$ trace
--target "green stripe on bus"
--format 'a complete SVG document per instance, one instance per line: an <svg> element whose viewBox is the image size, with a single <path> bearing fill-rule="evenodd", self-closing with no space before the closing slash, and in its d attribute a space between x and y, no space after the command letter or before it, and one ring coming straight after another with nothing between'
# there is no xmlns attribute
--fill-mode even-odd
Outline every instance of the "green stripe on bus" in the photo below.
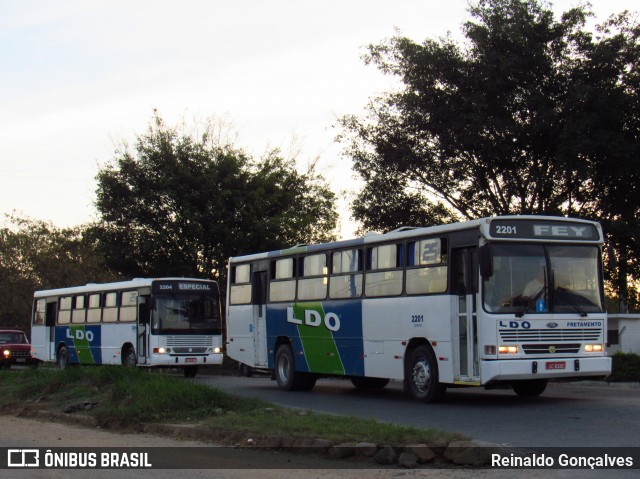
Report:
<svg viewBox="0 0 640 479"><path fill-rule="evenodd" d="M298 324L297 326L300 338L302 342L308 367L311 372L329 374L345 375L345 370L340 355L331 331L326 328L324 324L325 313L321 303L317 302L311 303L298 303L293 305L294 317L303 320L303 324ZM315 311L320 315L321 321L320 326L311 326L304 323L305 310Z"/></svg>
<svg viewBox="0 0 640 479"><path fill-rule="evenodd" d="M75 347L79 364L95 364L90 347L90 342L86 339L87 337L86 330L84 325L71 325L70 328L73 338L74 347ZM78 335L77 331L81 331L82 333Z"/></svg>

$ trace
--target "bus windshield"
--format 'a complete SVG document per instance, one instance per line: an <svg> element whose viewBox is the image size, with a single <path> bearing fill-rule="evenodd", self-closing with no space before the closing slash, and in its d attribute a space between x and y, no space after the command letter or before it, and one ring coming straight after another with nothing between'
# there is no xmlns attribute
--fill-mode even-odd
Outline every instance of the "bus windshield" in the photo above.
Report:
<svg viewBox="0 0 640 479"><path fill-rule="evenodd" d="M156 296L152 313L152 328L154 333L166 334L189 333L212 331L219 331L221 327L219 311L219 302L215 296L207 295L160 295Z"/></svg>
<svg viewBox="0 0 640 479"><path fill-rule="evenodd" d="M603 311L600 283L599 250L597 246L497 244L492 246L493 275L484 279L483 285L484 305L486 311L496 313L514 313L518 316L533 313L577 313L584 317L589 313Z"/></svg>

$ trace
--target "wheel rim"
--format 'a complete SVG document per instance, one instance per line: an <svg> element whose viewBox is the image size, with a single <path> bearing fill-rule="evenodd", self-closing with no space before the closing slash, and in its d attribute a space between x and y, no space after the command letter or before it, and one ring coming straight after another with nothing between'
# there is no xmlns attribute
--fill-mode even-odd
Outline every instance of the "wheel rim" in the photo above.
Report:
<svg viewBox="0 0 640 479"><path fill-rule="evenodd" d="M67 352L65 348L62 348L59 353L60 356L59 361L60 368L62 369L66 368L67 362Z"/></svg>
<svg viewBox="0 0 640 479"><path fill-rule="evenodd" d="M429 366L427 362L423 358L414 364L412 371L412 381L417 391L422 393L427 391L430 385L431 379L431 374Z"/></svg>
<svg viewBox="0 0 640 479"><path fill-rule="evenodd" d="M279 359L278 366L278 374L280 378L283 383L287 383L289 379L289 371L290 365L289 358L284 354L282 354Z"/></svg>

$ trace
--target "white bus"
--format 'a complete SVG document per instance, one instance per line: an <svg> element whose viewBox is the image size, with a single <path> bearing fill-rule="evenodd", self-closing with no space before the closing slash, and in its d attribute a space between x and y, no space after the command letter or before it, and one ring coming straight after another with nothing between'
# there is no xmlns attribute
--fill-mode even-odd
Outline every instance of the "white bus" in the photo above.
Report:
<svg viewBox="0 0 640 479"><path fill-rule="evenodd" d="M223 359L220 293L217 282L204 280L183 278L163 278L159 279L136 279L129 281L38 291L34 293L31 336L33 347L39 360L57 363L62 369L69 364L117 364L146 367L181 367L186 377L195 377L200 366L221 364Z"/></svg>
<svg viewBox="0 0 640 479"><path fill-rule="evenodd" d="M537 396L543 392L550 378L604 377L611 371L611 360L606 354L607 317L605 313L601 258L603 235L599 223L558 217L504 216L425 228L403 228L386 234L231 258L228 266L227 327L227 356L251 368L271 369L280 387L286 390L312 389L318 376L344 376L361 388L383 387L391 380L404 381L405 390L418 401L433 402L441 398L449 386L511 386L519 396Z"/></svg>

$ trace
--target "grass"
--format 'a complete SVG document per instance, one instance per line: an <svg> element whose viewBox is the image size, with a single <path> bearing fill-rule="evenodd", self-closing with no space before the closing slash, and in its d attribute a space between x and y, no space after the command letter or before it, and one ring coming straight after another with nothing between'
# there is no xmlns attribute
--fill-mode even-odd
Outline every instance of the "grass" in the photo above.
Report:
<svg viewBox="0 0 640 479"><path fill-rule="evenodd" d="M63 370L47 367L24 370L0 371L0 408L6 411L30 406L61 411L70 406L89 403L98 405L85 413L93 415L100 426L107 428L136 428L146 423L196 423L209 428L233 432L243 432L257 435L322 438L337 443L347 442L402 443L429 443L462 439L460 435L433 430L388 424L370 420L289 409L258 400L232 396L218 389L159 372L115 366L76 367Z"/></svg>
<svg viewBox="0 0 640 479"><path fill-rule="evenodd" d="M606 379L609 381L633 381L635 382L640 381L640 355L633 353L618 352L612 355L612 374Z"/></svg>

